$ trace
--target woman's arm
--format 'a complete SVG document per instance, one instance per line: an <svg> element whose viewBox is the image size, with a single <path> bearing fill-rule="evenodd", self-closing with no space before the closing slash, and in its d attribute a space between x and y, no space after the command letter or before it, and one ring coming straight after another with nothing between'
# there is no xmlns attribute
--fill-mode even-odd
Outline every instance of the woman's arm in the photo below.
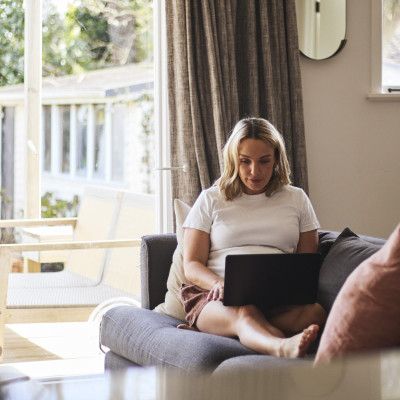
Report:
<svg viewBox="0 0 400 400"><path fill-rule="evenodd" d="M300 233L300 235L297 247L297 253L310 253L317 252L318 246L318 233L317 229L312 231Z"/></svg>
<svg viewBox="0 0 400 400"><path fill-rule="evenodd" d="M223 298L223 291L224 279L216 275L206 266L209 254L210 246L210 235L203 231L191 228L185 228L184 235L184 272L187 279L192 283L206 290L211 290L210 298L215 300Z"/></svg>

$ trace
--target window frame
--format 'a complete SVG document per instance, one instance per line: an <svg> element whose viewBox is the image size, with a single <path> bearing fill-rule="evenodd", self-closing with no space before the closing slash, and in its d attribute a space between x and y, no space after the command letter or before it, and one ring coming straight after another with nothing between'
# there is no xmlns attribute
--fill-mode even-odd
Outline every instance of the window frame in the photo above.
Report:
<svg viewBox="0 0 400 400"><path fill-rule="evenodd" d="M49 170L42 169L42 174L48 176L53 176L58 178L67 177L74 179L85 181L91 180L101 183L120 185L124 184L124 171L123 171L121 180L112 179L112 165L113 167L112 145L108 143L113 135L112 126L112 103L105 102L96 104L86 103L75 103L55 104L51 105L46 103L42 105L42 160L42 166L44 166L46 154L45 142L44 138L45 134L45 126L44 121L45 111L45 107L50 107L50 122L51 144L50 148L51 158L51 165ZM104 165L104 176L96 176L94 163L95 161L95 119L96 107L102 107L105 113L104 134L104 146L106 161ZM76 132L78 125L78 109L83 106L87 106L87 117L86 167L85 171L78 168L79 164L77 157L77 137ZM63 171L62 165L63 155L63 124L62 111L64 107L69 107L69 112L70 116L69 123L70 127L69 146L69 167L67 171Z"/></svg>
<svg viewBox="0 0 400 400"><path fill-rule="evenodd" d="M393 93L384 92L382 84L382 40L383 0L372 0L371 3L371 84L370 82L371 88L367 98L372 101L400 101L400 93L397 92Z"/></svg>
<svg viewBox="0 0 400 400"><path fill-rule="evenodd" d="M28 145L31 141L32 154L28 152L26 159L28 166L29 176L25 174L25 217L30 218L40 218L42 161L41 124L42 117L41 98L42 65L41 61L42 53L42 0L25 0L25 37L27 41L25 48L25 106L30 105L25 124L25 131L27 135ZM167 71L165 7L165 0L153 0L154 34L154 60L155 69L154 102L156 168L170 164L169 149L167 90ZM173 232L173 219L170 176L169 171L160 171L156 175L156 185L155 189L157 224L157 233ZM53 172L56 160L52 156L51 169ZM52 150L58 145L52 138Z"/></svg>
<svg viewBox="0 0 400 400"><path fill-rule="evenodd" d="M173 215L173 209L170 170L163 168L170 165L170 146L168 116L168 100L167 95L168 91L167 70L167 52L165 4L166 0L153 0L154 20L154 63L155 67L154 82L154 116L155 138L156 166L156 190L157 232L165 233L174 231Z"/></svg>

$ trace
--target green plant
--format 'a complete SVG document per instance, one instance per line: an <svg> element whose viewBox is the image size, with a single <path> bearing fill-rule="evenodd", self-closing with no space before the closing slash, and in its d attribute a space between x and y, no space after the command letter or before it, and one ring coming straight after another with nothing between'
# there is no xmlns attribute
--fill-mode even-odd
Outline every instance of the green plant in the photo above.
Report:
<svg viewBox="0 0 400 400"><path fill-rule="evenodd" d="M0 66L0 86L17 84L23 82L24 60L24 17L23 0L2 0L0 3L0 57L1 61Z"/></svg>
<svg viewBox="0 0 400 400"><path fill-rule="evenodd" d="M63 199L56 198L53 192L46 192L41 199L41 212L42 218L55 218L76 217L78 212L79 206L79 196L74 196L71 202ZM41 272L52 272L61 271L64 267L63 263L41 263Z"/></svg>
<svg viewBox="0 0 400 400"><path fill-rule="evenodd" d="M79 206L79 197L75 196L71 201L55 198L54 192L46 192L41 199L41 214L42 218L57 218L72 217L76 217L78 212Z"/></svg>

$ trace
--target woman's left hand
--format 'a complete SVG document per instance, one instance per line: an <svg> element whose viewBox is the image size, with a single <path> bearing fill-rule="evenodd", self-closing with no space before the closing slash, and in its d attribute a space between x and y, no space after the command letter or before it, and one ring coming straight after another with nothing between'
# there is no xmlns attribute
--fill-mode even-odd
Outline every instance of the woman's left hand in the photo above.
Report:
<svg viewBox="0 0 400 400"><path fill-rule="evenodd" d="M212 287L207 298L208 301L222 301L224 296L224 281L225 280L221 279Z"/></svg>

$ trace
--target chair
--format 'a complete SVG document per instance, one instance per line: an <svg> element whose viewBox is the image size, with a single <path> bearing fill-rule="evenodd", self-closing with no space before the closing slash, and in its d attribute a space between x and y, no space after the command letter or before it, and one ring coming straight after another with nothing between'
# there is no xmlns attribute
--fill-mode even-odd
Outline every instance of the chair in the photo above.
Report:
<svg viewBox="0 0 400 400"><path fill-rule="evenodd" d="M0 244L0 351L4 343L4 324L9 323L85 321L103 304L108 306L114 299L126 299L132 304L140 305L140 294L139 249L142 235L154 233L155 225L154 200L153 196L93 187L88 187L85 191L77 218L30 220L0 220L0 227L54 225L69 224L75 227L73 241L60 243ZM51 251L63 249L71 250L64 270L59 272L11 274L11 252Z"/></svg>
<svg viewBox="0 0 400 400"><path fill-rule="evenodd" d="M0 363L3 355L4 337L4 331L6 319L6 311L7 291L9 270L11 262L11 254L9 250L5 248L0 248Z"/></svg>
<svg viewBox="0 0 400 400"><path fill-rule="evenodd" d="M141 294L140 247L119 247L110 249L103 278L96 290L101 294L106 290L110 290L112 288L115 292L115 297L102 301L91 314L89 320L100 323L103 314L109 309L119 305L129 305L139 307L141 306L140 298ZM155 231L156 224L154 211L155 207L154 196L130 192L126 192L123 199L115 236L117 240L121 240L127 237L140 237L148 235Z"/></svg>
<svg viewBox="0 0 400 400"><path fill-rule="evenodd" d="M123 192L94 186L86 186L79 209L78 217L69 219L44 219L37 221L22 220L18 221L14 220L19 226L22 222L27 226L47 225L47 223L62 225L69 224L74 226L73 241L100 240L106 240L113 239L123 196ZM104 268L106 253L105 249L92 250L84 249L80 250L70 251L64 269L58 272L38 273L10 273L8 289L17 288L72 287L95 286L101 279ZM0 221L0 228L3 222Z"/></svg>
<svg viewBox="0 0 400 400"><path fill-rule="evenodd" d="M121 205L121 209L116 227L115 238L120 240L126 238L137 238L154 233L156 229L154 196L130 192L126 192ZM101 285L106 285L128 293L133 293L139 297L141 292L140 273L140 247L125 247L123 248L114 248L110 250L108 255L109 259L104 270L104 274Z"/></svg>
<svg viewBox="0 0 400 400"><path fill-rule="evenodd" d="M19 322L80 321L87 320L93 310L102 302L114 297L129 296L139 301L140 291L139 267L132 269L131 264L139 265L139 250L131 249L140 246L140 236L155 231L154 202L153 197L121 191L114 191L113 195L108 192L106 197L95 198L96 207L84 200L76 224L75 238L88 238L90 228L86 223L94 225L95 229L91 233L96 240L77 241L57 243L0 245L0 249L4 248L10 251L33 251L67 249L78 249L71 252L66 266L65 271L50 273L16 274L10 273L10 281L8 287L6 323ZM89 213L95 221L83 223L82 214L86 215L85 208L89 208ZM106 204L103 211L99 207ZM120 247L129 247L129 249L120 249ZM118 248L111 253L113 247ZM106 202L110 200L112 205Z"/></svg>

